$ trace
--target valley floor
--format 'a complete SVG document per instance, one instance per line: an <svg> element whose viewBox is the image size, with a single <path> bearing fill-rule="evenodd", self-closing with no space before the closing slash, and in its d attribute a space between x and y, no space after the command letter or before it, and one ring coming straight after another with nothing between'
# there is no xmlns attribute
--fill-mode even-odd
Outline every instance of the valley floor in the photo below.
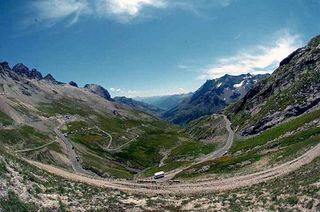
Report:
<svg viewBox="0 0 320 212"><path fill-rule="evenodd" d="M293 160L267 170L262 171L252 174L217 180L213 180L207 179L194 182L172 183L139 183L130 181L112 180L111 179L105 180L97 178L91 178L87 176L71 173L55 167L37 162L27 160L28 163L48 172L67 179L84 183L96 186L132 192L141 193L164 194L172 194L203 193L217 191L222 191L240 188L274 179L290 173L311 162L316 158L320 156L320 144L319 144L299 157Z"/></svg>
<svg viewBox="0 0 320 212"><path fill-rule="evenodd" d="M47 164L37 161L23 158L9 148L1 149L0 172L0 207L5 210L16 211L17 207L32 211L38 208L46 208L54 211L69 210L73 211L102 210L118 211L125 210L154 210L158 209L177 210L248 210L248 209L261 211L266 210L290 209L320 211L319 191L320 183L320 143L312 146L300 156L266 169L249 174L241 174L237 176L220 179L213 177L199 178L186 181L182 179L176 180L167 179L163 182L133 180L125 180L106 178L73 172L65 168ZM221 157L231 147L233 140L233 132L228 121L225 116L225 122L229 133L228 140L224 146L210 154L201 158L186 168ZM21 150L26 152L38 150L56 143L50 142L38 147Z"/></svg>
<svg viewBox="0 0 320 212"><path fill-rule="evenodd" d="M11 156L0 157L0 186L1 190L0 207L5 211L33 211L37 209L56 211L127 211L154 210L166 210L173 211L184 210L241 211L263 211L276 210L285 211L289 210L302 211L320 211L320 157L301 160L297 160L292 164L298 163L297 169L273 179L269 178L266 182L225 191L215 191L199 193L190 195L180 194L166 194L123 192L114 188L106 188L69 180L55 175L49 174ZM309 164L305 164L306 160L312 160ZM319 145L316 150L319 155Z"/></svg>

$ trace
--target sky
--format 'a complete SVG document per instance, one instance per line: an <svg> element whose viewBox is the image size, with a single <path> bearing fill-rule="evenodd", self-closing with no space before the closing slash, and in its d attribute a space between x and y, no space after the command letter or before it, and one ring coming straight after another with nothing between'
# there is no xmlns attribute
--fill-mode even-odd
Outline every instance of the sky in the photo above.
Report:
<svg viewBox="0 0 320 212"><path fill-rule="evenodd" d="M206 81L227 74L237 75L243 73L271 73L278 65L280 61L297 48L305 45L314 36L320 33L320 0L314 0L151 0L0 0L0 61L8 61L11 66L21 62L31 68L35 68L45 74L50 73L58 80L64 82L74 81L83 86L88 83L102 84L113 96L150 96L183 93L194 91Z"/></svg>

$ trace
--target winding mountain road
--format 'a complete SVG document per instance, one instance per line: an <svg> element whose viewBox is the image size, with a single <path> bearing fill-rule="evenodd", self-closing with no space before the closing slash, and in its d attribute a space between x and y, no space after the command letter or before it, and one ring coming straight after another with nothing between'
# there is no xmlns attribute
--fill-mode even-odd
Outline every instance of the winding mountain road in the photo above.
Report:
<svg viewBox="0 0 320 212"><path fill-rule="evenodd" d="M209 154L199 158L192 163L187 166L183 167L180 167L174 170L170 171L166 173L164 178L159 179L156 181L163 182L173 179L176 175L189 168L193 166L204 162L209 160L213 160L223 156L224 155L229 151L233 143L234 137L234 132L231 127L231 123L228 118L224 115L223 115L226 125L226 129L228 132L228 137L226 142L224 146L221 148Z"/></svg>
<svg viewBox="0 0 320 212"><path fill-rule="evenodd" d="M75 172L87 175L94 175L93 173L89 171L84 169L81 164L79 158L76 153L71 142L61 133L60 128L65 124L64 120L59 126L54 129L54 131L58 137L62 140L66 147L68 156L72 167Z"/></svg>
<svg viewBox="0 0 320 212"><path fill-rule="evenodd" d="M265 170L250 174L239 176L222 179L204 179L196 181L179 183L175 182L159 182L155 183L151 182L141 182L141 183L134 181L111 179L102 179L94 176L90 176L86 170L82 169L81 164L75 160L76 155L72 148L72 144L67 140L59 130L60 126L54 130L60 138L65 142L68 150L70 159L73 161L73 168L77 173L72 172L49 165L34 161L23 159L31 165L55 175L71 180L88 184L95 186L124 191L127 192L153 194L188 194L205 193L209 192L230 190L249 186L263 182L286 175L301 168L301 167L310 163L315 159L320 156L320 143L297 158L277 166ZM194 163L200 163L206 160L210 159L210 160L223 155L227 151L229 150L232 144L234 135L227 118L225 116L226 123L226 127L229 133L228 139L224 147L203 158L199 161ZM172 173L173 177L176 173Z"/></svg>
<svg viewBox="0 0 320 212"><path fill-rule="evenodd" d="M113 139L111 134L103 130L98 127L96 127L100 132L108 136L109 137L109 141L107 147L106 146L105 150L111 152L116 152L121 150L126 147L139 137L139 135L137 134L134 135L136 136L129 141L123 144L122 145L115 148L110 148L110 147L112 143ZM128 133L128 130L127 131Z"/></svg>
<svg viewBox="0 0 320 212"><path fill-rule="evenodd" d="M89 184L94 186L107 188L129 192L153 194L189 194L204 193L216 191L222 191L235 189L249 186L263 182L286 175L294 171L311 162L316 158L320 156L320 143L305 153L297 158L275 167L262 171L250 174L239 176L218 180L213 180L207 179L195 182L187 182L170 184L166 183L155 184L151 183L139 183L132 181L105 179L97 179L82 175L78 175L53 166L25 159L28 163L48 172L67 179L75 181Z"/></svg>
<svg viewBox="0 0 320 212"><path fill-rule="evenodd" d="M224 155L229 151L233 143L234 139L234 132L231 127L231 123L229 119L224 115L223 116L223 117L225 121L226 125L226 129L228 132L228 137L225 145L221 148L199 159L195 164L198 164L209 160L213 160L223 156Z"/></svg>
<svg viewBox="0 0 320 212"><path fill-rule="evenodd" d="M102 133L108 136L109 138L108 144L106 148L104 149L107 151L111 150L110 149L111 143L112 145L113 138L111 134L103 130L96 126L96 129Z"/></svg>

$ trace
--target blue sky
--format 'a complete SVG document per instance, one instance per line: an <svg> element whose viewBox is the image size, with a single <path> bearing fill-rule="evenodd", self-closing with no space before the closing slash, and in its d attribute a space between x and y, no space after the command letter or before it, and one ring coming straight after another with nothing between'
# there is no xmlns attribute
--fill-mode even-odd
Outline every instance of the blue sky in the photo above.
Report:
<svg viewBox="0 0 320 212"><path fill-rule="evenodd" d="M187 92L196 90L207 79L213 79L224 74L257 73L272 71L285 56L295 49L306 44L310 38L320 33L320 1L316 0L192 0L28 0L0 0L0 25L1 29L0 60L8 61L12 66L16 63L22 62L31 68L34 67L43 73L51 73L60 81L68 82L72 80L82 86L87 83L97 83L108 89L112 95L141 96L161 95Z"/></svg>

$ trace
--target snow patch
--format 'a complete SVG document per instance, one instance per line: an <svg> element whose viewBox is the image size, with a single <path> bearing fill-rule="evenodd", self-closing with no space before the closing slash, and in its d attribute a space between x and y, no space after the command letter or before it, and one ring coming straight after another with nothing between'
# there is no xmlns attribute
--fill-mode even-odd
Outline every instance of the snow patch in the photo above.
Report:
<svg viewBox="0 0 320 212"><path fill-rule="evenodd" d="M222 84L223 83L219 83L217 86L218 89Z"/></svg>
<svg viewBox="0 0 320 212"><path fill-rule="evenodd" d="M238 84L234 84L235 89L236 88L239 88L244 85L245 81L244 79L243 81L242 81Z"/></svg>

